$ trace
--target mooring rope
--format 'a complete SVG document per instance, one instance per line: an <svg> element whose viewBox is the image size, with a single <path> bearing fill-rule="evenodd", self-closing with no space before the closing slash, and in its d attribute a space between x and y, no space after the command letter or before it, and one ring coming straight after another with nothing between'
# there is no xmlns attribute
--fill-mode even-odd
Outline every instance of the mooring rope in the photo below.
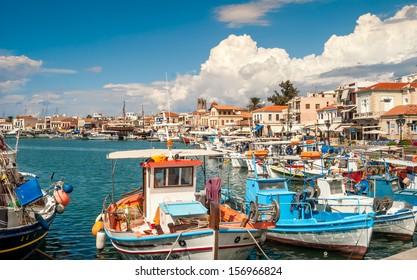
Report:
<svg viewBox="0 0 417 280"><path fill-rule="evenodd" d="M182 231L178 236L174 243L165 259L166 260L169 258L174 248L178 242L181 236L182 236Z"/></svg>
<svg viewBox="0 0 417 280"><path fill-rule="evenodd" d="M258 248L265 257L267 260L271 260L270 259L262 249L259 244L249 230L249 229L246 228L246 230L251 237L254 241Z"/></svg>

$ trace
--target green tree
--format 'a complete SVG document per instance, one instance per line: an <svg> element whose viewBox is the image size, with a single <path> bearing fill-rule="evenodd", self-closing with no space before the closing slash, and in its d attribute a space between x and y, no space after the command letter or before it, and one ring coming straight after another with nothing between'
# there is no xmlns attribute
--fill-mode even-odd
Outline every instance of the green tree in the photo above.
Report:
<svg viewBox="0 0 417 280"><path fill-rule="evenodd" d="M263 106L261 98L257 97L250 97L249 102L250 103L246 106L249 111L252 111L263 107Z"/></svg>
<svg viewBox="0 0 417 280"><path fill-rule="evenodd" d="M6 121L11 122L13 121L13 116L8 116L6 120Z"/></svg>
<svg viewBox="0 0 417 280"><path fill-rule="evenodd" d="M281 93L274 91L275 94L272 96L267 98L267 100L275 104L276 105L285 105L289 102L288 101L297 96L299 92L297 88L294 87L292 83L288 80L286 82L282 82L278 85L281 87Z"/></svg>

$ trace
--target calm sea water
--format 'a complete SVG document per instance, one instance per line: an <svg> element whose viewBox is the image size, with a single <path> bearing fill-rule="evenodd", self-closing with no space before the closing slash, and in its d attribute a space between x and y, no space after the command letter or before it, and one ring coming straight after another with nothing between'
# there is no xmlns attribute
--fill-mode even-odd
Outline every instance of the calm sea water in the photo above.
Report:
<svg viewBox="0 0 417 280"><path fill-rule="evenodd" d="M58 215L40 249L55 259L66 260L120 259L118 254L112 247L108 239L104 251L98 252L95 246L95 239L90 232L97 216L101 211L104 197L111 192L111 162L105 158L107 154L114 151L151 148L165 148L165 143L142 141L112 141L57 139L20 139L18 149L18 164L21 171L37 174L42 187L49 185L52 172L55 180L64 178L65 182L73 185L74 190L71 194L71 201L62 215ZM270 242L266 242L263 248L266 255L272 260L303 260L346 259L346 257L332 252L297 247ZM417 246L417 238L415 234L413 241L402 241L380 235L374 235L369 249L365 259L378 260ZM139 160L118 161L116 169L116 198L121 194L139 186L141 176ZM207 161L208 167L208 177L216 177L221 176L224 186L244 186L244 181L246 174L238 170L230 170L223 162L213 159ZM266 259L260 253L254 251L249 259ZM30 259L46 259L41 254L33 254ZM8 137L7 144L14 146L16 139ZM185 147L180 143L174 143L174 147L181 148ZM205 184L201 181L199 185L203 188Z"/></svg>

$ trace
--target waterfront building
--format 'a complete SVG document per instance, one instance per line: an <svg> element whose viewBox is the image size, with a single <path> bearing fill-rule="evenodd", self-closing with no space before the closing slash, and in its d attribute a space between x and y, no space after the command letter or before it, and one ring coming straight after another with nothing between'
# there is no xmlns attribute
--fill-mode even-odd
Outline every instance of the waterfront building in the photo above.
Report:
<svg viewBox="0 0 417 280"><path fill-rule="evenodd" d="M284 124L285 122L284 115L284 111L289 107L285 105L273 105L271 106L266 106L256 110L252 111L253 127L259 129L261 133L258 134L266 136L271 136L278 133L282 133L286 131Z"/></svg>
<svg viewBox="0 0 417 280"><path fill-rule="evenodd" d="M219 105L214 101L209 108L209 114L208 119L209 127L217 129L224 129L230 127L237 126L239 122L243 121L247 115L241 113L249 111L246 109L232 106L224 105Z"/></svg>
<svg viewBox="0 0 417 280"><path fill-rule="evenodd" d="M396 106L387 112L381 115L379 123L381 130L380 134L385 138L393 140L407 139L413 142L417 141L417 104L411 104L405 105Z"/></svg>
<svg viewBox="0 0 417 280"><path fill-rule="evenodd" d="M368 133L371 130L380 130L387 124L381 124L381 116L397 106L412 104L417 104L417 99L416 95L417 83L389 82L384 82L382 83L378 83L359 90L356 93L357 110L354 116L355 121L358 127L358 133L363 135L363 139L376 139L372 135ZM393 137L398 138L393 133Z"/></svg>
<svg viewBox="0 0 417 280"><path fill-rule="evenodd" d="M126 115L126 119L133 121L139 120L138 119L138 114L135 112L127 112Z"/></svg>
<svg viewBox="0 0 417 280"><path fill-rule="evenodd" d="M18 129L26 130L27 129L35 129L35 125L40 121L40 119L33 117L29 115L30 116L16 116L13 120L13 128Z"/></svg>
<svg viewBox="0 0 417 280"><path fill-rule="evenodd" d="M0 123L0 131L3 133L9 132L9 131L13 130L13 123L11 122L5 121L5 119L1 119L3 120Z"/></svg>
<svg viewBox="0 0 417 280"><path fill-rule="evenodd" d="M293 128L294 124L298 124L302 126L307 125L315 125L316 121L317 114L317 110L330 105L336 103L336 92L333 90L329 91L324 91L316 93L309 93L305 96L297 96L292 99L288 102L288 115L287 119L293 121Z"/></svg>

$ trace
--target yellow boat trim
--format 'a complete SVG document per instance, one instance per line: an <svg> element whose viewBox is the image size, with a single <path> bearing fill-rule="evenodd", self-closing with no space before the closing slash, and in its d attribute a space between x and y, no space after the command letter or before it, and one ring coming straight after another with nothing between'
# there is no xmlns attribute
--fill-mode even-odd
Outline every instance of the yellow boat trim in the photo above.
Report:
<svg viewBox="0 0 417 280"><path fill-rule="evenodd" d="M44 237L47 233L46 231L43 235L36 239L28 243L24 244L23 245L8 249L4 250L0 250L0 253L4 253L9 252L11 251L20 249L30 245L38 241Z"/></svg>

